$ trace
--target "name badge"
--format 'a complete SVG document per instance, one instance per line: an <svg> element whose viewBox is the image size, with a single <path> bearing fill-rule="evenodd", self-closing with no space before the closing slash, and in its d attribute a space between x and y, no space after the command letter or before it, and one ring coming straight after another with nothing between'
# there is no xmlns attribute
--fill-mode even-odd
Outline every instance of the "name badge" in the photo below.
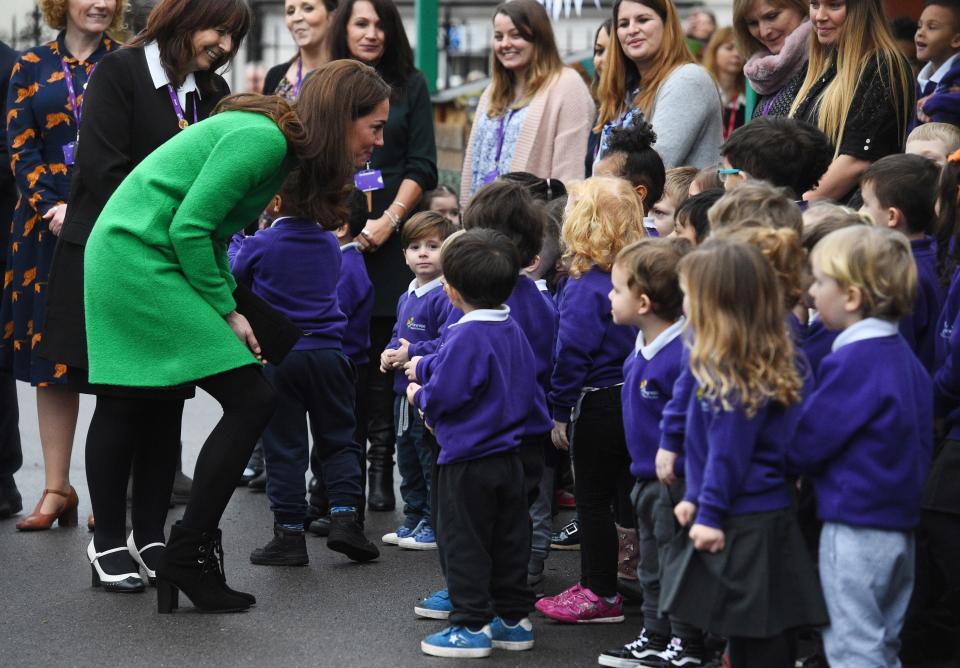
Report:
<svg viewBox="0 0 960 668"><path fill-rule="evenodd" d="M363 192L369 192L384 189L384 184L381 170L368 169L355 173L355 185L357 189Z"/></svg>
<svg viewBox="0 0 960 668"><path fill-rule="evenodd" d="M64 163L68 166L72 166L75 161L76 141L65 144L62 148L64 159Z"/></svg>

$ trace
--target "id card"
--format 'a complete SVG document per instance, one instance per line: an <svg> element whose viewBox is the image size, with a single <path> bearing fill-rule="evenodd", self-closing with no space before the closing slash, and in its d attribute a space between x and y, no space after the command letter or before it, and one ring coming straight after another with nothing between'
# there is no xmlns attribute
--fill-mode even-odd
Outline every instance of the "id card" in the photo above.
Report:
<svg viewBox="0 0 960 668"><path fill-rule="evenodd" d="M368 169L360 171L355 174L355 185L357 189L363 192L369 192L384 189L384 184L381 170Z"/></svg>
<svg viewBox="0 0 960 668"><path fill-rule="evenodd" d="M65 144L62 148L64 159L64 164L68 166L72 166L75 161L76 141Z"/></svg>

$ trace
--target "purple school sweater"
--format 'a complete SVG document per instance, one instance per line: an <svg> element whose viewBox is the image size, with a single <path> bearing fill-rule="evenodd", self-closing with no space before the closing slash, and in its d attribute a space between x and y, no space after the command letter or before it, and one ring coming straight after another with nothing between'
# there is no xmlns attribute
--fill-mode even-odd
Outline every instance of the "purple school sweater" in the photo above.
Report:
<svg viewBox="0 0 960 668"><path fill-rule="evenodd" d="M660 424L664 407L672 397L675 383L682 370L684 347L682 337L684 321L680 320L664 331L648 345L644 345L642 332L638 335L634 353L628 356L624 363L624 383L621 396L625 437L631 458L631 474L637 478L650 480L656 479L655 458L661 439ZM675 468L682 471L684 457L679 457Z"/></svg>
<svg viewBox="0 0 960 668"><path fill-rule="evenodd" d="M910 242L918 274L918 289L912 313L901 321L899 330L926 369L932 373L935 367L935 349L937 334L937 325L946 297L946 292L940 282L937 272L937 244L933 237L927 236L921 240L914 240Z"/></svg>
<svg viewBox="0 0 960 668"><path fill-rule="evenodd" d="M388 348L399 348L399 339L403 338L410 342L408 354L410 358L434 352L439 342L441 330L446 323L453 308L442 286L442 278L439 277L419 288L415 279L411 282L407 291L399 298L397 310L397 319ZM394 389L397 394L404 395L409 382L403 372L397 371L394 375Z"/></svg>
<svg viewBox="0 0 960 668"><path fill-rule="evenodd" d="M347 320L343 338L343 352L358 365L369 364L370 334L370 327L374 298L374 289L368 275L363 255L356 247L349 244L341 248L342 254L341 269L337 286L338 298L341 311Z"/></svg>
<svg viewBox="0 0 960 668"><path fill-rule="evenodd" d="M528 435L535 435L547 433L552 430L552 421L547 410L546 395L550 388L550 380L553 367L553 358L556 342L559 317L556 309L551 302L545 299L534 282L526 276L520 276L516 285L506 304L510 309L510 316L525 335L534 355L537 382L541 390L538 394L538 401L544 410L532 413L528 427Z"/></svg>
<svg viewBox="0 0 960 668"><path fill-rule="evenodd" d="M919 522L921 491L932 454L933 428L932 385L929 375L897 331L897 324L871 317L844 330L835 340L832 353L823 358L814 390L803 402L801 422L787 453L791 469L811 477L816 492L818 515L822 520L872 528L903 531L915 528Z"/></svg>
<svg viewBox="0 0 960 668"><path fill-rule="evenodd" d="M304 335L294 346L294 350L333 348L340 350L347 319L340 310L337 289L341 263L341 254L336 236L310 220L291 217L281 217L274 221L272 226L244 239L233 260L232 270L238 281L251 287L252 291L282 313L303 330Z"/></svg>
<svg viewBox="0 0 960 668"><path fill-rule="evenodd" d="M426 423L433 428L440 447L438 463L442 465L481 458L509 451L519 446L531 413L537 409L535 398L539 389L536 381L534 356L526 337L511 316L508 308L477 310L463 316L444 337L432 363L429 380L414 395L414 404L423 411Z"/></svg>

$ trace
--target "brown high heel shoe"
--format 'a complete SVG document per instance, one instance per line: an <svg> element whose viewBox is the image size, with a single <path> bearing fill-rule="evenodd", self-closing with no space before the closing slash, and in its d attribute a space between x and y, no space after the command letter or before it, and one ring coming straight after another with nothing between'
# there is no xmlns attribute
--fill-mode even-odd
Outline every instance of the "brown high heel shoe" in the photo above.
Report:
<svg viewBox="0 0 960 668"><path fill-rule="evenodd" d="M78 523L78 506L79 500L75 489L71 486L68 493L52 489L45 489L43 495L32 513L16 524L16 528L21 531L49 530L55 521L62 527L75 527ZM40 512L44 500L47 494L52 494L64 497L64 502L56 512L46 514Z"/></svg>

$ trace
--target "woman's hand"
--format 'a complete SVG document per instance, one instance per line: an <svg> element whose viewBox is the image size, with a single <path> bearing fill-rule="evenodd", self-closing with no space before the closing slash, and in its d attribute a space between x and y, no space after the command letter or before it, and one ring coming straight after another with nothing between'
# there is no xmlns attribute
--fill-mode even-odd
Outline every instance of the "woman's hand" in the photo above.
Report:
<svg viewBox="0 0 960 668"><path fill-rule="evenodd" d="M248 321L244 316L236 311L233 311L225 316L225 319L239 339L252 351L259 361L263 362L260 346Z"/></svg>
<svg viewBox="0 0 960 668"><path fill-rule="evenodd" d="M681 526L687 526L691 524L696 514L697 508L695 504L689 501L682 501L675 506L674 514L678 522Z"/></svg>
<svg viewBox="0 0 960 668"><path fill-rule="evenodd" d="M375 251L386 242L394 231L394 224L385 214L376 219L368 219L363 229L355 238L362 252L371 252Z"/></svg>
<svg viewBox="0 0 960 668"><path fill-rule="evenodd" d="M565 451L569 450L569 443L567 435L567 431L568 423L554 420L554 425L551 434L551 439L556 449Z"/></svg>
<svg viewBox="0 0 960 668"><path fill-rule="evenodd" d="M700 524L694 524L689 533L695 549L699 551L707 551L711 553L717 553L723 550L725 545L725 536L722 530L717 529Z"/></svg>
<svg viewBox="0 0 960 668"><path fill-rule="evenodd" d="M671 485L677 481L674 470L678 455L671 451L659 448L656 454L655 463L656 474L660 482L666 485Z"/></svg>
<svg viewBox="0 0 960 668"><path fill-rule="evenodd" d="M48 210L43 216L43 220L48 221L49 228L52 234L59 237L64 220L67 207L66 203L61 203Z"/></svg>

